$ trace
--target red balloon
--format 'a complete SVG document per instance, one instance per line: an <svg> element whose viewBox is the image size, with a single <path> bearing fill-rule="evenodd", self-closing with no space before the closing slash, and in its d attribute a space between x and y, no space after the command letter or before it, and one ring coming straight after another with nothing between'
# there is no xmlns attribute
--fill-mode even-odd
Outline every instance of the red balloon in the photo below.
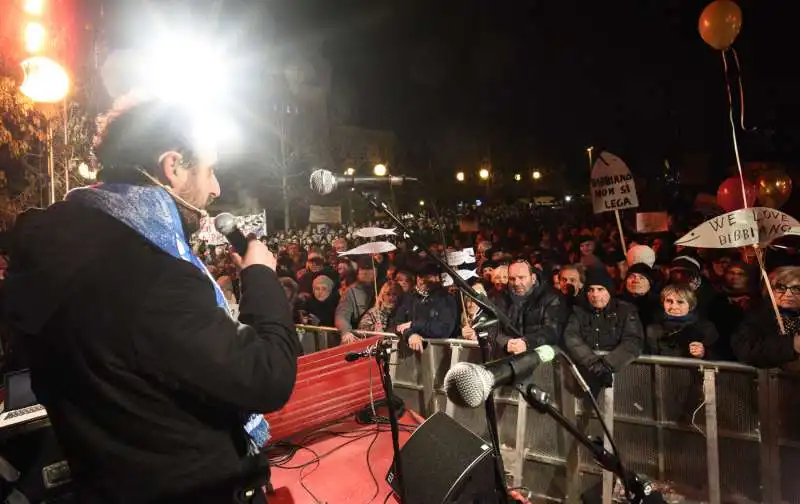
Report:
<svg viewBox="0 0 800 504"><path fill-rule="evenodd" d="M728 213L745 207L742 196L742 184L739 176L733 176L721 182L717 194L717 204ZM752 207L756 200L757 190L755 186L749 182L745 180L744 183L747 207Z"/></svg>

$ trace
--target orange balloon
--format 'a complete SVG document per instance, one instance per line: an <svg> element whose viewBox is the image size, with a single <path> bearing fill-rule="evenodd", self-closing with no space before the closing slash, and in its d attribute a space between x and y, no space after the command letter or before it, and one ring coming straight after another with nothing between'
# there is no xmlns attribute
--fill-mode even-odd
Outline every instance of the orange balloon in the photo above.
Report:
<svg viewBox="0 0 800 504"><path fill-rule="evenodd" d="M767 207L777 209L784 205L790 197L792 188L792 179L781 169L770 169L760 174L756 182L757 198L761 205Z"/></svg>
<svg viewBox="0 0 800 504"><path fill-rule="evenodd" d="M715 49L720 50L725 50L732 44L740 32L742 24L742 13L740 8L736 3L731 0L715 0L704 9L700 17L698 27L701 36L705 42Z"/></svg>

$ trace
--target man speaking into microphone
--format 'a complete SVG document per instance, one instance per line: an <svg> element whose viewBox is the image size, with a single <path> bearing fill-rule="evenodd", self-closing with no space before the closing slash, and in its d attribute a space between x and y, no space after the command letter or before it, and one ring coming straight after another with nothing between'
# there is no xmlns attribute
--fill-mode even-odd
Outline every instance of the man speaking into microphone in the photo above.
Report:
<svg viewBox="0 0 800 504"><path fill-rule="evenodd" d="M192 134L192 118L180 109L157 101L145 101L108 114L94 150L102 167L100 185L71 191L64 202L20 216L15 229L5 296L8 319L26 345L30 357L34 390L47 412L70 465L79 503L265 503L261 490L269 471L258 449L266 436L258 415L283 407L293 390L300 347L286 297L274 271L276 260L264 244L253 240L240 258L242 292L239 323L230 317L223 294L188 244L188 237L198 229L205 207L221 193L214 171L216 153Z"/></svg>

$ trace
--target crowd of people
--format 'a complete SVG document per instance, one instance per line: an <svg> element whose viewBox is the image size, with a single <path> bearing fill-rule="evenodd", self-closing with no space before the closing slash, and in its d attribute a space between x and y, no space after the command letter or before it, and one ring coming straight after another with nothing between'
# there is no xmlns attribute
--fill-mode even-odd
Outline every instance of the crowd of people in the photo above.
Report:
<svg viewBox="0 0 800 504"><path fill-rule="evenodd" d="M496 356L516 354L541 345L561 345L599 386L611 385L613 374L643 353L700 359L737 361L760 367L792 366L800 350L800 267L792 249L768 250L769 279L786 334L781 334L773 306L763 285L752 248L707 250L675 247L676 233L641 235L629 233L624 254L618 230L612 222L589 227L590 218L565 212L543 212L521 205L478 210L479 232L461 232L458 223L468 217L455 211L436 219L417 219L410 223L429 237L433 252L442 256L465 247L474 248L476 276L469 282L508 316L522 337L507 328L494 329L489 336ZM355 245L353 230L343 227L326 246L305 245L300 241L289 241L278 248L278 275L294 311L295 322L337 328L332 344L354 342L357 330L395 332L414 350L422 351L424 338L477 338L473 325L483 313L478 305L444 282L441 269L424 254L410 250L402 240L396 240L397 250L385 254L351 256L338 254ZM215 274L232 305L236 302L236 274L225 248L213 250L201 245L197 248ZM265 240L275 246L274 237Z"/></svg>

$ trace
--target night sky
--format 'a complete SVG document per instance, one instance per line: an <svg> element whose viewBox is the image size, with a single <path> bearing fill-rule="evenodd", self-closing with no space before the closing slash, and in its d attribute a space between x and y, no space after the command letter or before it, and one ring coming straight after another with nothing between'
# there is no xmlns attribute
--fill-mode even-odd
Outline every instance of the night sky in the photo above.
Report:
<svg viewBox="0 0 800 504"><path fill-rule="evenodd" d="M605 148L623 157L637 174L660 171L666 158L675 166L707 165L712 170L709 179L715 185L734 163L721 56L701 40L696 25L707 0L620 0L615 2L514 0L498 1L474 0L272 0L257 7L242 0L228 0L225 15L235 23L259 10L255 29L270 43L318 42L333 71L331 107L333 116L351 124L395 130L401 142L401 160L411 171L429 162L438 170L472 169L471 163L490 152L496 169L512 172L538 166L569 171L574 180L584 183L587 147ZM741 59L746 105L746 127L757 127L756 132L739 132L743 160L797 162L800 73L795 68L794 16L797 10L790 2L738 0L743 12L743 30L734 45Z"/></svg>
<svg viewBox="0 0 800 504"><path fill-rule="evenodd" d="M562 165L571 170L586 167L585 147L593 145L622 155L632 167L661 166L665 157L678 164L684 156L700 156L723 171L733 163L721 54L707 46L699 36L696 22L707 1L648 0L609 2L530 1L293 1L285 3L293 16L284 18L296 33L325 38L324 51L334 69L334 96L346 95L352 103L352 122L395 130L411 151L435 150L446 134L486 145L494 157L511 164ZM793 160L798 153L789 144L800 140L797 120L800 104L796 96L800 75L790 62L792 18L786 2L739 1L743 11L743 29L735 45L743 67L747 127L758 126L759 132L739 134L743 157L750 160Z"/></svg>

